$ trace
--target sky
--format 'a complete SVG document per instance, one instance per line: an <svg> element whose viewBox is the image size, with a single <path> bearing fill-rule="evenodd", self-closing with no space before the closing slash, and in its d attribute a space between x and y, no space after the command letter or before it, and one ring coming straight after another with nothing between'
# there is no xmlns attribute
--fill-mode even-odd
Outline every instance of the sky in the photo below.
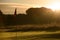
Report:
<svg viewBox="0 0 60 40"><path fill-rule="evenodd" d="M57 1L60 2L60 0L0 0L0 8L6 14L6 13L8 14L8 13L13 13L16 6L18 10L18 13L23 12L23 14L27 7L28 8L28 7L39 7L40 6L40 7L46 7L49 6L52 3ZM20 9L19 8L20 8ZM24 8L24 9L23 9ZM20 10L20 11L19 11Z"/></svg>
<svg viewBox="0 0 60 40"><path fill-rule="evenodd" d="M60 3L60 0L0 0L0 3L17 3L30 5L35 5L46 6L55 1L59 1Z"/></svg>

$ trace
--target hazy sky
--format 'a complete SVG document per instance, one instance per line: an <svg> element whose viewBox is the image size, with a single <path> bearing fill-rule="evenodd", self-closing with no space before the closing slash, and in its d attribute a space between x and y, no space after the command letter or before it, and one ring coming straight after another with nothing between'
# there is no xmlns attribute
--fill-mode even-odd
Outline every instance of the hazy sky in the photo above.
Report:
<svg viewBox="0 0 60 40"><path fill-rule="evenodd" d="M59 1L60 3L60 0L0 0L0 3L15 3L26 4L31 4L35 5L46 6L55 1Z"/></svg>
<svg viewBox="0 0 60 40"><path fill-rule="evenodd" d="M7 4L10 4L10 7L12 5L12 6L15 6L15 4L18 4L21 5L22 3L23 5L28 5L29 7L31 4L32 6L43 6L43 7L46 7L49 6L51 3L58 1L58 2L60 2L60 0L0 0L0 6L2 6L1 4L6 4L7 3ZM10 10L9 11L7 10L3 11L8 13ZM0 9L5 10L2 7L0 7ZM6 8L6 5L3 6ZM20 10L20 11L23 11L23 10ZM14 4L14 3L16 3ZM11 11L12 12L12 10ZM11 4L10 3L11 3ZM13 4L13 5L12 4ZM8 12L7 11L8 11Z"/></svg>

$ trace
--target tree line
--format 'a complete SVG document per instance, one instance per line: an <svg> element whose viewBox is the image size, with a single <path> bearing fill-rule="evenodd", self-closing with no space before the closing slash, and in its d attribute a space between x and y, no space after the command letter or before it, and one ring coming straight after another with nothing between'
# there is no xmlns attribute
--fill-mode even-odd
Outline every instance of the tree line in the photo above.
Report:
<svg viewBox="0 0 60 40"><path fill-rule="evenodd" d="M55 12L48 8L43 7L39 8L30 8L26 10L26 14L16 14L16 8L14 14L16 15L7 15L3 14L3 13L0 9L0 24L3 25L18 25L31 24L46 24L55 23L56 21L55 15L54 14Z"/></svg>

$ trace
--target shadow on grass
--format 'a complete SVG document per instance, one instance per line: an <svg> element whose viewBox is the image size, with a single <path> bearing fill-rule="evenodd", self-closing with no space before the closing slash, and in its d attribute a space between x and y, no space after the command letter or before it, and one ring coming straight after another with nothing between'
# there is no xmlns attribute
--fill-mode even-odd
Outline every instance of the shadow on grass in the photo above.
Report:
<svg viewBox="0 0 60 40"><path fill-rule="evenodd" d="M18 39L47 39L45 38L50 39L60 39L60 33L55 33L57 34L41 34L43 35L39 34L41 35L37 35L25 36L21 36L23 37L19 36L16 38Z"/></svg>

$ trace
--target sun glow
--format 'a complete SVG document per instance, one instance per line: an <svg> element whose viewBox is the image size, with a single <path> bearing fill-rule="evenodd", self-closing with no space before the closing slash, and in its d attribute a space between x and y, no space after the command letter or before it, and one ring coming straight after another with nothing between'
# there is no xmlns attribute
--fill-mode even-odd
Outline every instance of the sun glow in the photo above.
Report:
<svg viewBox="0 0 60 40"><path fill-rule="evenodd" d="M50 8L54 11L55 10L60 10L60 2L55 2L51 4L47 7Z"/></svg>
<svg viewBox="0 0 60 40"><path fill-rule="evenodd" d="M38 5L34 5L33 8L40 8L42 6Z"/></svg>
<svg viewBox="0 0 60 40"><path fill-rule="evenodd" d="M36 5L32 7L37 8L44 7L52 9L53 11L58 10L60 10L60 2L58 1L53 2L51 3L46 6Z"/></svg>

